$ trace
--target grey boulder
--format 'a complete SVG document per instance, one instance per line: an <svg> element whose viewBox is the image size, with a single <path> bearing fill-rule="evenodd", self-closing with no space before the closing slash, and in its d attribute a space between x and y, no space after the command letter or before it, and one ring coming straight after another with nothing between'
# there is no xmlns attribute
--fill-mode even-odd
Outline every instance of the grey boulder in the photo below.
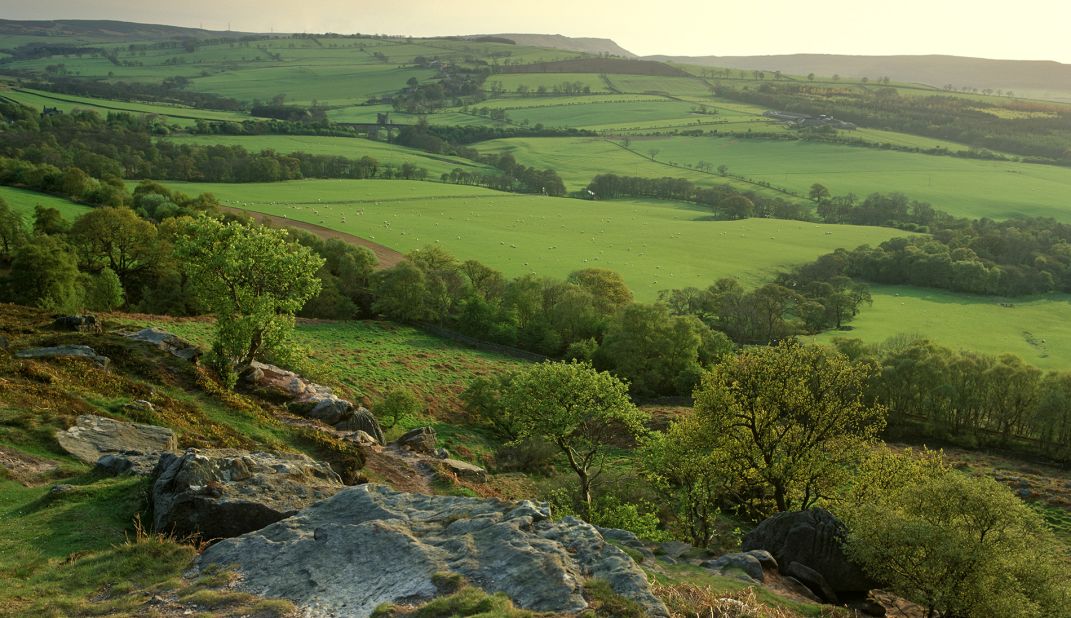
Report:
<svg viewBox="0 0 1071 618"><path fill-rule="evenodd" d="M106 357L98 354L93 348L83 345L61 345L63 346L26 348L15 353L15 358L26 359L65 358L87 359L103 368L107 367L111 360Z"/></svg>
<svg viewBox="0 0 1071 618"><path fill-rule="evenodd" d="M256 530L290 516L321 499L331 496L343 488L342 480L329 466L299 454L274 454L226 449L189 449L182 455L165 454L154 469L151 497L155 530L212 539L232 537Z"/></svg>
<svg viewBox="0 0 1071 618"><path fill-rule="evenodd" d="M128 338L150 344L179 358L195 363L201 355L200 349L195 345L171 333L153 328L147 328L126 335Z"/></svg>
<svg viewBox="0 0 1071 618"><path fill-rule="evenodd" d="M255 532L212 545L199 559L199 565L235 565L241 577L238 587L255 594L287 598L300 606L307 617L349 616L368 617L379 604L430 598L438 594L432 576L449 571L490 592L502 592L521 607L537 611L575 613L588 607L582 593L585 578L598 578L607 581L614 591L641 604L649 616L668 617L666 607L651 593L646 576L624 552L607 542L593 526L570 517L551 522L548 509L528 502L512 503L488 499L401 493L383 486L370 484L348 488L290 517Z"/></svg>
<svg viewBox="0 0 1071 618"><path fill-rule="evenodd" d="M60 330L64 330L82 332L99 332L101 329L100 325L95 316L91 315L73 315L71 316L63 316L56 318L53 322L53 327Z"/></svg>
<svg viewBox="0 0 1071 618"><path fill-rule="evenodd" d="M759 559L754 556L747 553L734 553L721 556L715 559L703 563L701 566L724 574L726 570L738 570L757 582L763 582L765 578L763 566Z"/></svg>
<svg viewBox="0 0 1071 618"><path fill-rule="evenodd" d="M434 429L430 427L420 427L409 431L396 440L395 443L398 447L420 453L431 455L435 456L437 445L437 435Z"/></svg>
<svg viewBox="0 0 1071 618"><path fill-rule="evenodd" d="M102 475L111 476L129 475L140 476L151 476L162 454L158 453L147 454L131 452L126 453L108 454L101 457L96 463L94 471Z"/></svg>
<svg viewBox="0 0 1071 618"><path fill-rule="evenodd" d="M357 407L347 419L339 422L334 425L335 429L343 431L352 431L363 432L375 439L378 444L385 445L385 439L380 425L377 420L370 411L363 407Z"/></svg>
<svg viewBox="0 0 1071 618"><path fill-rule="evenodd" d="M860 567L849 560L842 549L846 528L840 521L825 509L815 508L805 511L780 513L763 521L744 538L742 545L743 550L767 550L781 566L796 562L809 568L821 575L830 588L839 594L862 595L878 585L863 573Z"/></svg>
<svg viewBox="0 0 1071 618"><path fill-rule="evenodd" d="M93 415L83 415L78 417L75 425L64 431L59 431L54 435L61 447L66 451L86 463L95 464L104 456L115 454L156 454L177 449L177 440L172 430L164 427L134 423L130 423Z"/></svg>

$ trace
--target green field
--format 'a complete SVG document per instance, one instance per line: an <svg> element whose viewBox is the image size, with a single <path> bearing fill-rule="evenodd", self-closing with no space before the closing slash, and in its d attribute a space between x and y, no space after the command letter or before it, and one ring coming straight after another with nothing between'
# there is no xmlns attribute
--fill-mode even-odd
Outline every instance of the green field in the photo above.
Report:
<svg viewBox="0 0 1071 618"><path fill-rule="evenodd" d="M458 167L470 172L498 173L491 168L463 158L432 154L418 150L367 139L341 137L274 135L251 136L195 135L169 137L172 142L186 144L241 146L253 153L269 149L281 153L302 152L319 155L340 156L353 159L369 156L376 159L381 166L389 164L398 167L405 163L411 163L428 170L431 178L435 178Z"/></svg>
<svg viewBox="0 0 1071 618"><path fill-rule="evenodd" d="M35 206L39 205L50 208L56 208L69 221L89 211L89 207L74 203L66 199L45 194L6 186L0 186L0 197L15 211L22 215L27 224L31 224Z"/></svg>
<svg viewBox="0 0 1071 618"><path fill-rule="evenodd" d="M873 192L900 192L960 217L1005 219L1019 215L1050 217L1071 222L1071 168L1011 162L988 161L800 141L675 136L632 139L631 147L638 155L599 140L570 138L523 138L485 142L480 148L494 152L510 151L521 163L556 169L571 188L584 187L597 172L654 177L666 176L687 178L700 183L722 183L721 177L686 169L702 161L715 165L727 165L731 174L767 182L805 195L814 182L825 184L835 196L853 193L861 197ZM657 149L656 163L642 157Z"/></svg>
<svg viewBox="0 0 1071 618"><path fill-rule="evenodd" d="M112 112L126 112L144 114L154 114L166 117L168 121L183 126L193 126L197 119L216 121L232 121L239 122L252 119L248 115L239 113L197 109L183 106L153 103L128 102L22 89L18 90L0 90L0 96L12 100L40 111L44 107L54 107L68 113L77 109L96 111L101 114Z"/></svg>
<svg viewBox="0 0 1071 618"><path fill-rule="evenodd" d="M1057 294L1037 297L1007 298L975 296L904 286L872 286L873 305L865 308L851 324L851 331L831 331L816 338L825 342L835 337L859 338L870 343L879 343L893 336L902 334L922 336L953 349L966 349L992 354L1012 353L1022 357L1026 362L1047 370L1071 370L1071 295Z"/></svg>
<svg viewBox="0 0 1071 618"><path fill-rule="evenodd" d="M403 252L436 243L461 259L477 259L512 276L531 273L562 278L574 270L587 267L603 267L620 272L641 301L653 301L660 290L690 286L707 286L719 277L736 276L751 286L763 282L780 269L811 260L838 247L878 243L904 233L884 228L821 225L792 221L753 219L738 221L712 221L707 210L678 203L634 200L599 202L509 194L476 188L425 182L331 180L242 185L167 183L189 194L210 191L229 205L321 225L366 238Z"/></svg>

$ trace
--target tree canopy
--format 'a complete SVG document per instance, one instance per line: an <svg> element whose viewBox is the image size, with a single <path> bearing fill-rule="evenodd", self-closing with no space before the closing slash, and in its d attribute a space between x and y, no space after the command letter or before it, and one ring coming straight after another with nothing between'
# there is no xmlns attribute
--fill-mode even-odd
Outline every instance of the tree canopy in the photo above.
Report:
<svg viewBox="0 0 1071 618"><path fill-rule="evenodd" d="M316 273L325 261L306 247L287 241L287 231L236 222L224 223L206 216L183 221L174 251L192 282L192 288L204 304L217 317L217 329L213 352L221 362L241 365L249 363L265 353L280 350L285 344L293 325L294 315L307 301L319 293L321 285Z"/></svg>

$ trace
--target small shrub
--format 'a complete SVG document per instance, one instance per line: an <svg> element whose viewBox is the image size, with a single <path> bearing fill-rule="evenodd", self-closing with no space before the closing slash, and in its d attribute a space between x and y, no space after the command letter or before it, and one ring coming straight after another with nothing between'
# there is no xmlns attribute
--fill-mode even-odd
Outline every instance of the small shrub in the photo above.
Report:
<svg viewBox="0 0 1071 618"><path fill-rule="evenodd" d="M394 427L402 420L419 416L423 411L424 405L412 392L406 389L391 389L379 402L373 405L373 409L384 428L389 429Z"/></svg>
<svg viewBox="0 0 1071 618"><path fill-rule="evenodd" d="M597 617L628 618L645 618L647 613L641 605L616 593L605 580L591 579L584 584L584 595L590 606L590 610L583 613Z"/></svg>

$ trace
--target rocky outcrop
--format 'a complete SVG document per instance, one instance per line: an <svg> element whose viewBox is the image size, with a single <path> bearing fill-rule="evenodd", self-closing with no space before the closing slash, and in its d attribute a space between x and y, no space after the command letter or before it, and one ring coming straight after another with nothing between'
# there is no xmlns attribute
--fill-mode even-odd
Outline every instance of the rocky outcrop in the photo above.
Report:
<svg viewBox="0 0 1071 618"><path fill-rule="evenodd" d="M153 328L146 328L139 331L127 334L128 338L150 344L179 358L195 363L201 355L200 349L195 345L171 333Z"/></svg>
<svg viewBox="0 0 1071 618"><path fill-rule="evenodd" d="M97 462L94 469L96 473L108 476L132 475L139 476L151 476L162 453L154 453L148 454L132 452L103 455Z"/></svg>
<svg viewBox="0 0 1071 618"><path fill-rule="evenodd" d="M159 456L162 452L177 450L177 440L172 430L158 426L124 422L93 415L84 415L78 417L75 425L64 431L57 432L55 437L62 448L79 459L87 463L96 464L103 456L118 454Z"/></svg>
<svg viewBox="0 0 1071 618"><path fill-rule="evenodd" d="M22 359L67 358L85 359L92 361L102 368L106 368L110 362L109 358L98 354L91 347L83 345L64 345L62 346L29 348L15 352L15 357Z"/></svg>
<svg viewBox="0 0 1071 618"><path fill-rule="evenodd" d="M101 332L101 326L96 317L92 315L73 315L71 316L63 316L56 318L53 322L53 328L60 330L83 332Z"/></svg>
<svg viewBox="0 0 1071 618"><path fill-rule="evenodd" d="M437 439L437 435L434 429L430 427L420 427L409 431L396 440L395 444L400 448L416 452L434 456L436 455Z"/></svg>
<svg viewBox="0 0 1071 618"><path fill-rule="evenodd" d="M782 567L782 573L793 561L819 574L831 590L839 594L854 596L864 595L877 584L866 576L860 567L849 560L844 553L842 547L846 531L845 526L825 509L814 508L807 511L780 513L762 522L744 538L742 545L743 550L764 549L771 553ZM818 584L818 589L811 588L821 596L826 596Z"/></svg>
<svg viewBox="0 0 1071 618"><path fill-rule="evenodd" d="M385 445L385 438L380 425L370 411L363 407L357 407L348 418L335 424L334 428L341 431L356 432L363 432L375 439L378 444Z"/></svg>
<svg viewBox="0 0 1071 618"><path fill-rule="evenodd" d="M434 466L462 479L478 483L485 483L488 479L488 473L484 468L470 463L459 460L447 458L432 461Z"/></svg>
<svg viewBox="0 0 1071 618"><path fill-rule="evenodd" d="M319 420L340 430L363 431L374 437L380 444L384 444L383 432L378 422L367 410L335 395L331 388L308 381L296 373L271 365L255 361L243 372L242 379L247 386L262 396L286 403L289 409L302 416Z"/></svg>
<svg viewBox="0 0 1071 618"><path fill-rule="evenodd" d="M306 507L341 490L343 485L339 476L326 465L299 454L274 454L226 449L205 450L189 449L182 455L168 454L162 456L153 473L151 497L155 530L187 535L198 535L204 539L228 538L257 530L294 514Z"/></svg>
<svg viewBox="0 0 1071 618"><path fill-rule="evenodd" d="M646 577L628 555L611 544L591 525L569 517L551 522L548 509L529 502L509 503L497 500L401 493L380 485L363 485L346 489L290 517L252 533L218 543L204 552L198 565L235 565L241 577L239 587L253 593L287 598L301 606L307 617L343 616L367 617L378 604L436 596L433 575L452 571L489 592L503 592L521 607L546 612L579 612L588 606L581 592L586 578L604 579L618 593L643 605L650 616L669 616L665 606L650 592Z"/></svg>

